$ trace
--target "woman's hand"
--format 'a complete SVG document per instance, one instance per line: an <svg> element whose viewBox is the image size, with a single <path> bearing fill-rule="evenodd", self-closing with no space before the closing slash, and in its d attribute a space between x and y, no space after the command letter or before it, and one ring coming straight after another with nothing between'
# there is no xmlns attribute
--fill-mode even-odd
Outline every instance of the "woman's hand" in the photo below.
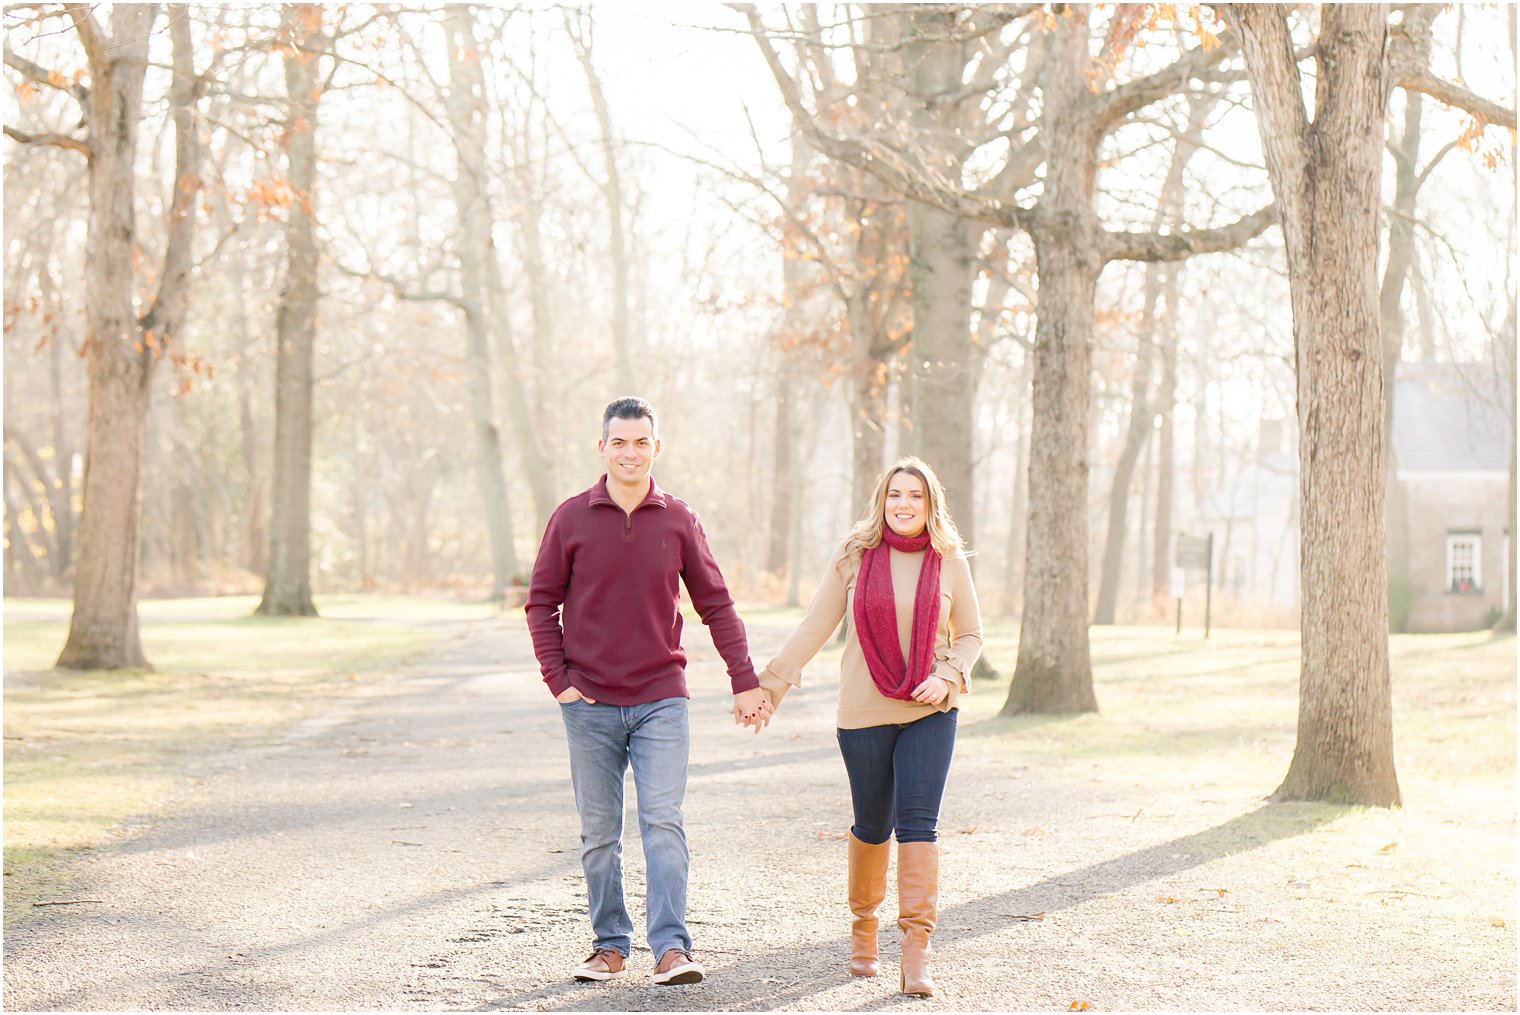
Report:
<svg viewBox="0 0 1520 1015"><path fill-rule="evenodd" d="M752 725L756 734L767 725L774 711L767 694L759 687L735 695L732 711L735 723L748 727Z"/></svg>
<svg viewBox="0 0 1520 1015"><path fill-rule="evenodd" d="M595 700L584 696L579 690L574 687L567 688L567 690L556 696L556 701L562 704L566 704L571 703L577 700L584 700L588 703L595 704Z"/></svg>
<svg viewBox="0 0 1520 1015"><path fill-rule="evenodd" d="M913 691L911 696L913 700L923 703L936 705L942 702L948 696L950 689L949 683L942 678L931 674Z"/></svg>

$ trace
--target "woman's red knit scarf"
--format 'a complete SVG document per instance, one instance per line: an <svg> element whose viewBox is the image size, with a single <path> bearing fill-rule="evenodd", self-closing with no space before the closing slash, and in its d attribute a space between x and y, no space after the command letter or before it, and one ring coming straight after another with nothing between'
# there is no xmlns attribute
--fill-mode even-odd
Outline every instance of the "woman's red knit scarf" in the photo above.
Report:
<svg viewBox="0 0 1520 1015"><path fill-rule="evenodd" d="M915 537L903 537L884 524L882 543L863 551L855 589L853 616L858 638L873 682L885 697L911 701L912 691L927 677L932 666L941 603L940 592L941 554L931 546L927 530ZM889 547L908 553L926 550L921 564L915 597L909 656L905 661L900 645L895 599L893 590Z"/></svg>

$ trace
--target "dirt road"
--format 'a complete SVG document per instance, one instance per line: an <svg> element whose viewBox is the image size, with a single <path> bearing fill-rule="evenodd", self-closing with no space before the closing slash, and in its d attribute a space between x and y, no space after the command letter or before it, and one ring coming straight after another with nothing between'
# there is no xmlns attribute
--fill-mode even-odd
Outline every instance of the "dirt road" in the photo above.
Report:
<svg viewBox="0 0 1520 1015"><path fill-rule="evenodd" d="M44 908L5 935L4 997L6 1009L358 1009L699 1010L766 1009L1063 1010L1084 1001L1094 1009L1515 1009L1515 809L1439 827L1428 854L1379 850L1413 828L1446 820L1410 809L1359 819L1348 832L1333 808L1263 804L1259 796L1129 784L1109 771L1032 771L1019 761L1018 743L991 723L965 723L942 821L944 849L937 998L913 1001L896 995L895 902L883 908L883 978L858 981L844 972L848 914L842 898L849 799L831 728L835 691L822 665L759 738L732 727L725 678L699 631L692 638L692 769L686 811L693 866L689 919L708 981L679 989L649 986L650 955L636 945L630 977L608 985L574 985L564 975L590 942L563 732L520 622L505 620L460 630L438 650L261 748L195 760L196 788L170 814L134 837L81 858L69 891L81 904ZM626 854L635 926L642 927L642 857L631 819ZM785 632L752 630L753 654L763 659ZM1462 855L1509 856L1509 867L1468 869Z"/></svg>

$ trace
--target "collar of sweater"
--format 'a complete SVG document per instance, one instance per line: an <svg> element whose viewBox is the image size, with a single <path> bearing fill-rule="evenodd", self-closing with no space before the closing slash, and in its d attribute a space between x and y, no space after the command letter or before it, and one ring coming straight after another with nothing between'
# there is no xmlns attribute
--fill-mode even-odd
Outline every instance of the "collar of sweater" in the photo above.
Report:
<svg viewBox="0 0 1520 1015"><path fill-rule="evenodd" d="M592 488L589 503L592 506L604 505L621 508L608 492L608 477L604 474ZM647 506L656 506L662 508L667 506L666 495L651 476L649 480L649 489L644 498L633 510L637 510Z"/></svg>

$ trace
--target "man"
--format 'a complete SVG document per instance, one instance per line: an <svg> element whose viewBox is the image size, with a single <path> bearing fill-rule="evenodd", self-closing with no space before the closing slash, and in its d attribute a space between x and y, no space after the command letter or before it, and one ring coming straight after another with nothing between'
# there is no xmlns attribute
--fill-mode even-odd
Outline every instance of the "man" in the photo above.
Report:
<svg viewBox="0 0 1520 1015"><path fill-rule="evenodd" d="M549 521L532 574L526 611L537 660L565 721L576 804L581 823L581 853L594 936L591 955L571 971L576 980L599 981L623 976L631 946L632 925L624 902L622 852L625 772L632 765L647 873L647 941L658 962L651 981L662 986L700 982L705 972L692 956L685 916L689 860L682 815L689 746L685 655L680 643L679 577L726 664L734 695L735 720L761 722L770 707L749 659L746 634L694 510L655 485L650 472L661 451L654 409L643 399L624 396L606 406L598 449L606 463L606 475L589 489L561 503Z"/></svg>

